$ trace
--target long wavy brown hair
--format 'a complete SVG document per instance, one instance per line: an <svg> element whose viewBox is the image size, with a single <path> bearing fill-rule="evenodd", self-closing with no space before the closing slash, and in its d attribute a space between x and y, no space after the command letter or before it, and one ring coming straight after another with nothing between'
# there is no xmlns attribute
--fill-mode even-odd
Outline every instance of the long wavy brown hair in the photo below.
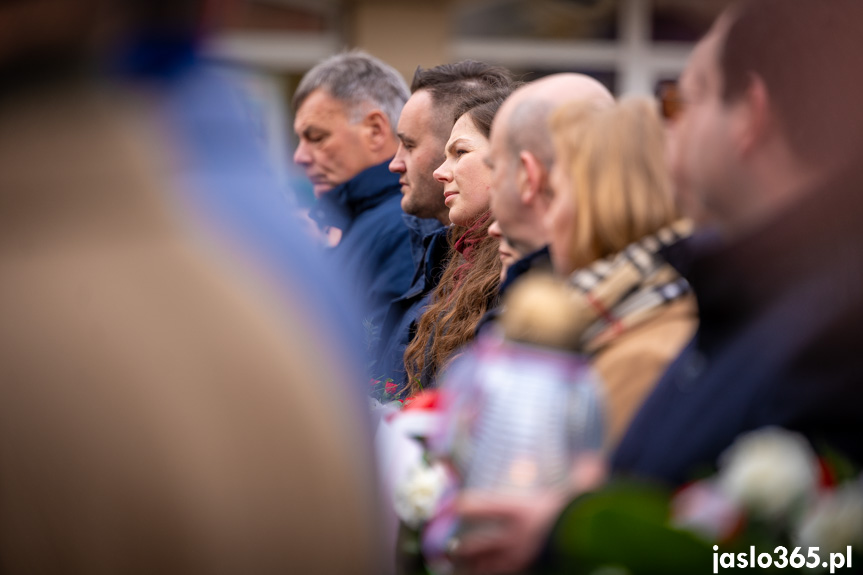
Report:
<svg viewBox="0 0 863 575"><path fill-rule="evenodd" d="M404 352L405 366L408 379L408 394L412 395L433 384L437 375L456 352L473 338L477 325L485 313L496 305L501 271L501 263L498 250L499 240L488 235L488 229L493 222L490 211L485 211L468 227L452 226L449 233L450 255L448 263L437 287L433 293L429 307L420 318L415 336ZM467 113L479 131L488 139L493 117L505 99L514 88L514 85L485 94L479 94L457 107L456 118Z"/></svg>
<svg viewBox="0 0 863 575"><path fill-rule="evenodd" d="M486 312L496 305L501 269L497 239L488 235L488 229L493 221L489 212L485 212L471 227L452 226L449 235L451 247L451 256L426 312L420 318L416 335L405 351L405 364L409 385L410 396L433 384L438 373L457 350L472 340L479 321Z"/></svg>

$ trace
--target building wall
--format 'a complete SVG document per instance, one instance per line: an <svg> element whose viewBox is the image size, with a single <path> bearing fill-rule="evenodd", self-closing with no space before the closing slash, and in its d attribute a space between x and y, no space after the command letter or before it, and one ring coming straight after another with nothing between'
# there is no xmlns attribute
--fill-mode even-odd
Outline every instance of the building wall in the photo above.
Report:
<svg viewBox="0 0 863 575"><path fill-rule="evenodd" d="M362 48L394 66L409 83L418 64L424 67L469 58L505 65L527 80L554 72L575 71L594 75L618 95L652 93L658 81L677 77L695 40L730 0L488 0L237 0L221 32L214 37L207 51L217 62L252 73L256 104L269 123L266 128L272 155L283 160L279 170L294 187L302 178L293 177L291 154L296 145L289 99L303 74L321 60L346 48Z"/></svg>
<svg viewBox="0 0 863 575"><path fill-rule="evenodd" d="M361 2L356 6L350 25L352 35L351 44L383 59L395 67L409 83L417 66L429 67L449 62L452 57L452 32L449 3L444 1L433 3L379 1L375 2Z"/></svg>

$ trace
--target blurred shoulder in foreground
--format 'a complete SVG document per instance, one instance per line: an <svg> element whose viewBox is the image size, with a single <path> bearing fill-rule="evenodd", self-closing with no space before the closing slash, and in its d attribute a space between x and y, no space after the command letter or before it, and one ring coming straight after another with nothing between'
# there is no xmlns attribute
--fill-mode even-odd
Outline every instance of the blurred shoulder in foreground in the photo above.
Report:
<svg viewBox="0 0 863 575"><path fill-rule="evenodd" d="M364 405L347 384L359 377L349 337L339 333L336 317L350 303L320 305L332 288L305 241L276 224L274 187L254 164L249 137L216 91L200 99L207 87L195 63L192 42L169 43L157 34L144 39L130 33L131 53L148 55L118 75L93 77L92 35L105 22L92 16L100 2L40 12L43 2L21 2L0 10L0 29L36 22L36 30L9 36L0 45L0 66L5 72L0 97L0 395L0 560L8 573L377 573L375 489L371 454L365 441ZM47 12L55 33L36 43L39 20Z"/></svg>

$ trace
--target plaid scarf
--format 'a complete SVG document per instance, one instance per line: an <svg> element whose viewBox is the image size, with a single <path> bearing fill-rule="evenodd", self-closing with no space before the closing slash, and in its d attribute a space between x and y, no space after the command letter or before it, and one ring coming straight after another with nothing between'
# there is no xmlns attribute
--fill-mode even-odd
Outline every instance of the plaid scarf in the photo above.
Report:
<svg viewBox="0 0 863 575"><path fill-rule="evenodd" d="M666 306L690 292L689 284L658 254L661 249L691 234L691 221L681 220L626 247L622 251L574 272L568 279L568 283L575 289L575 297L582 300L582 312L578 318L581 335L579 341L579 350L591 354L596 352L620 334L652 318Z"/></svg>

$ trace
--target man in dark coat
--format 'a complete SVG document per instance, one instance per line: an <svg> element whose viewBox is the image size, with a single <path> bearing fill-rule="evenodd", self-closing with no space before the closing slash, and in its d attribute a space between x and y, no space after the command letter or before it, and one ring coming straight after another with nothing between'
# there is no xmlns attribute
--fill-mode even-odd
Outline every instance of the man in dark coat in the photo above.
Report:
<svg viewBox="0 0 863 575"><path fill-rule="evenodd" d="M548 76L525 85L516 90L501 107L492 124L489 151L485 160L492 171L491 208L495 221L489 229L489 234L500 239L499 251L504 270L498 294L503 298L510 287L531 271L550 273L551 267L548 233L543 222L551 201L550 174L554 161L554 153L548 119L557 106L570 101L589 102L597 106L611 106L615 102L613 96L600 82L584 74L563 73ZM503 308L499 306L488 311L476 329L478 333L501 315Z"/></svg>
<svg viewBox="0 0 863 575"><path fill-rule="evenodd" d="M707 232L674 247L667 256L690 281L698 300L702 323L694 339L667 372L631 426L612 460L615 471L680 484L711 465L738 434L772 424L802 432L817 445L827 445L863 463L863 430L858 407L863 399L863 274L863 178L859 169L863 151L861 100L863 96L863 74L845 56L863 50L863 41L852 23L863 19L863 4L849 0L787 2L759 0L724 14L696 49L680 83L687 108L673 129L673 166L679 189Z"/></svg>
<svg viewBox="0 0 863 575"><path fill-rule="evenodd" d="M334 228L341 231L340 241L328 253L347 281L364 297L366 308L364 325L367 332L367 344L370 354L390 335L381 329L391 301L408 290L415 268L411 250L410 230L404 222L398 176L389 172L387 165L399 146L395 131L403 105L408 97L408 89L402 78L392 67L365 53L355 51L336 55L318 64L304 76L294 96L295 130L300 142L293 158L306 172L313 185L318 202L309 214L323 229ZM371 365L372 375L376 375L376 368Z"/></svg>

